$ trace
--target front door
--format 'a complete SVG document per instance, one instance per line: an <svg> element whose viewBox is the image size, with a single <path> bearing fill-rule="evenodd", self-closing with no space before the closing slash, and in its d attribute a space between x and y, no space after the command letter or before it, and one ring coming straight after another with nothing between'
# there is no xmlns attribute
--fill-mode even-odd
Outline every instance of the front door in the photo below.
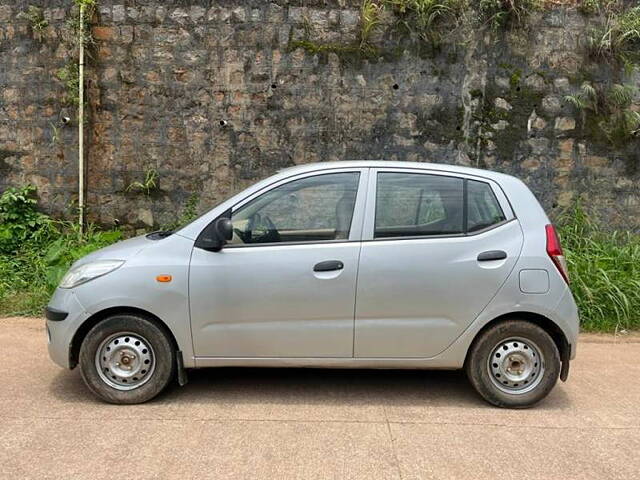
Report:
<svg viewBox="0 0 640 480"><path fill-rule="evenodd" d="M523 240L521 229L501 191L491 181L441 174L399 170L371 172L370 191L363 236L363 242L358 279L355 330L355 357L432 357L446 349L472 322L502 286L517 261Z"/></svg>
<svg viewBox="0 0 640 480"><path fill-rule="evenodd" d="M331 173L309 174L284 181L252 196L234 207L231 217L235 236L221 251L215 252L194 248L191 261L189 284L193 341L196 357L352 357L356 281L367 169L341 169Z"/></svg>

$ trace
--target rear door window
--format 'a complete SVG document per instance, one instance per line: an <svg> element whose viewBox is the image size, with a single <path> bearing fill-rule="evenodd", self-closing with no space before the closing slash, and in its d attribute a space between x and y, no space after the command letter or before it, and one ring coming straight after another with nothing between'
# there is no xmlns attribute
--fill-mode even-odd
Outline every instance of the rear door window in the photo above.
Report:
<svg viewBox="0 0 640 480"><path fill-rule="evenodd" d="M505 221L506 218L495 196L491 187L488 183L477 181L467 180L467 232L471 233L479 231Z"/></svg>
<svg viewBox="0 0 640 480"><path fill-rule="evenodd" d="M460 234L464 232L464 224L463 179L452 177L427 174L380 172L377 179L376 210L374 238L410 237L419 236Z"/></svg>

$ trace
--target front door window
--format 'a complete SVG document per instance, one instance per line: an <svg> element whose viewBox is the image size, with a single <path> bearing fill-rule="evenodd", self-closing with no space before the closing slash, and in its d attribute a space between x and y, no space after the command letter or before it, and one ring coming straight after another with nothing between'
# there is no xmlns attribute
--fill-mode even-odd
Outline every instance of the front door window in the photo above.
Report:
<svg viewBox="0 0 640 480"><path fill-rule="evenodd" d="M228 243L232 245L332 241L348 239L353 215L359 178L359 172L349 172L313 176L292 181L274 188L244 205L232 214L234 233L233 239Z"/></svg>

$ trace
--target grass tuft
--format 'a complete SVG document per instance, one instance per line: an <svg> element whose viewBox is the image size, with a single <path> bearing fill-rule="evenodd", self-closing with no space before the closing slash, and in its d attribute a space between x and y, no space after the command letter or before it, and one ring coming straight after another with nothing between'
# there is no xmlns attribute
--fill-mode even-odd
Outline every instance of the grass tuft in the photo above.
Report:
<svg viewBox="0 0 640 480"><path fill-rule="evenodd" d="M640 329L640 235L625 231L606 231L599 222L578 203L562 216L558 222L560 234L569 269L572 289L580 312L582 329L586 331L614 332L623 329Z"/></svg>
<svg viewBox="0 0 640 480"><path fill-rule="evenodd" d="M640 5L626 11L610 10L605 21L604 25L589 32L587 40L592 56L608 60L615 60L622 64L628 71L633 70L640 59Z"/></svg>

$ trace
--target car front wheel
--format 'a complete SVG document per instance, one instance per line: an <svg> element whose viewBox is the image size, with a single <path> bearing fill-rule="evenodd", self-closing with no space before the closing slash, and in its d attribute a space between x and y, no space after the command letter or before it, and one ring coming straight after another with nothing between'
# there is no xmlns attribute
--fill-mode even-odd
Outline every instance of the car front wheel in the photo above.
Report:
<svg viewBox="0 0 640 480"><path fill-rule="evenodd" d="M79 360L82 377L91 391L100 398L110 403L123 404L143 403L155 397L168 385L175 372L175 350L170 340L161 328L147 319L140 316L124 314L112 316L100 322L89 331L81 346Z"/></svg>
<svg viewBox="0 0 640 480"><path fill-rule="evenodd" d="M525 408L533 405L547 396L557 382L561 365L559 351L554 341L546 331L531 322L520 320L509 320L492 326L478 337L470 349L466 364L467 375L477 392L490 403L499 407L516 408Z"/></svg>

